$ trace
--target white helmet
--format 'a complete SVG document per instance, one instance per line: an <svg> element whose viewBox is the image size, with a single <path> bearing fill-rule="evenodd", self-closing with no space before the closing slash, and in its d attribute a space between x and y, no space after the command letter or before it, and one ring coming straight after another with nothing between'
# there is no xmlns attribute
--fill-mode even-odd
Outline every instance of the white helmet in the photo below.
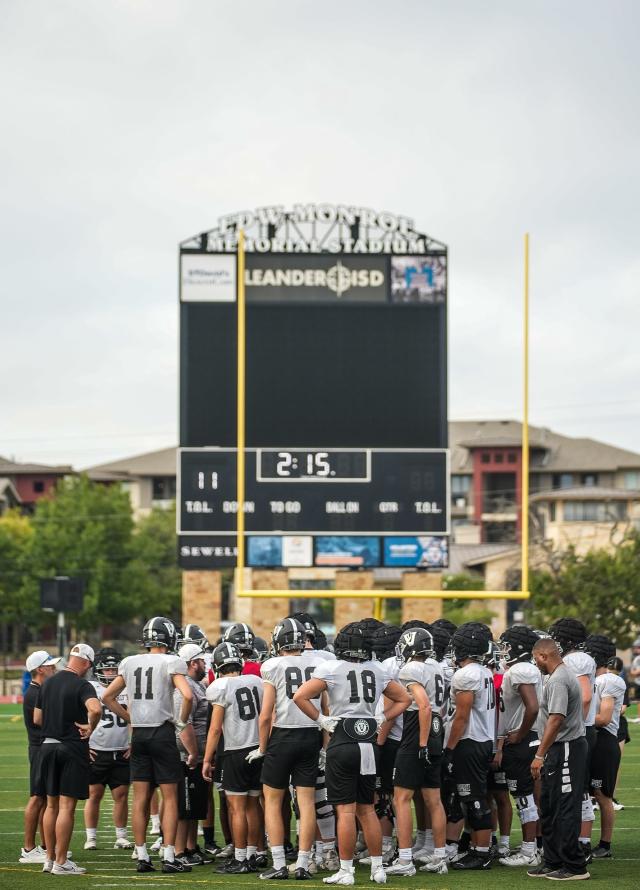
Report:
<svg viewBox="0 0 640 890"><path fill-rule="evenodd" d="M188 663L195 659L202 659L204 656L201 646L191 642L183 644L178 651L178 656L186 662Z"/></svg>

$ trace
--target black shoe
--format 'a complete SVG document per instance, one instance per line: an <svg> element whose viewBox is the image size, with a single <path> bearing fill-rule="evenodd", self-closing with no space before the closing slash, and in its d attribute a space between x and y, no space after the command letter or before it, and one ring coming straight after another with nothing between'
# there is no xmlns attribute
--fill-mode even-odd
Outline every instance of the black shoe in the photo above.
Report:
<svg viewBox="0 0 640 890"><path fill-rule="evenodd" d="M241 863L233 857L225 861L223 865L220 866L215 869L216 873L221 874L227 874L231 869L231 873L234 873L234 871Z"/></svg>
<svg viewBox="0 0 640 890"><path fill-rule="evenodd" d="M192 867L183 863L181 860L176 859L172 862L164 860L162 866L161 871L166 874L183 873L192 872Z"/></svg>
<svg viewBox="0 0 640 890"><path fill-rule="evenodd" d="M527 875L530 877L539 878L546 878L548 874L553 873L554 869L549 868L543 864L532 868L527 871Z"/></svg>
<svg viewBox="0 0 640 890"><path fill-rule="evenodd" d="M587 865L591 863L593 859L592 849L590 843L586 844L581 844L582 849L585 857L585 864Z"/></svg>
<svg viewBox="0 0 640 890"><path fill-rule="evenodd" d="M483 854L473 850L460 859L455 862L451 863L451 868L455 870L487 870L491 868L491 859L488 853Z"/></svg>
<svg viewBox="0 0 640 890"><path fill-rule="evenodd" d="M297 860L298 850L298 846L294 847L290 842L284 844L285 859L289 862Z"/></svg>
<svg viewBox="0 0 640 890"><path fill-rule="evenodd" d="M592 859L598 859L613 858L612 850L610 848L606 848L600 845L598 845L593 849L592 854Z"/></svg>
<svg viewBox="0 0 640 890"><path fill-rule="evenodd" d="M254 853L250 858L256 870L266 869L268 866L268 859L267 855L263 854L259 855Z"/></svg>
<svg viewBox="0 0 640 890"><path fill-rule="evenodd" d="M590 873L586 871L582 873L575 873L564 868L563 868L549 872L546 876L547 879L559 881L580 880L585 880L590 878Z"/></svg>
<svg viewBox="0 0 640 890"><path fill-rule="evenodd" d="M267 880L273 879L278 880L285 880L289 878L289 873L287 867L285 866L279 869L272 867L259 874L260 879Z"/></svg>
<svg viewBox="0 0 640 890"><path fill-rule="evenodd" d="M195 866L199 866L204 864L204 860L202 856L198 853L194 851L189 850L184 852L180 857L175 857L180 859L185 865Z"/></svg>
<svg viewBox="0 0 640 890"><path fill-rule="evenodd" d="M313 878L309 871L301 867L295 869L294 876L296 880L309 880Z"/></svg>
<svg viewBox="0 0 640 890"><path fill-rule="evenodd" d="M254 872L248 859L242 860L244 861L233 860L225 870L224 874L246 874Z"/></svg>
<svg viewBox="0 0 640 890"><path fill-rule="evenodd" d="M143 873L154 872L157 871L149 859L138 859L136 869L137 873Z"/></svg>
<svg viewBox="0 0 640 890"><path fill-rule="evenodd" d="M221 852L222 848L215 843L209 845L205 844L203 848L204 853L208 856L213 857L217 856ZM197 848L195 849L199 852L201 851Z"/></svg>

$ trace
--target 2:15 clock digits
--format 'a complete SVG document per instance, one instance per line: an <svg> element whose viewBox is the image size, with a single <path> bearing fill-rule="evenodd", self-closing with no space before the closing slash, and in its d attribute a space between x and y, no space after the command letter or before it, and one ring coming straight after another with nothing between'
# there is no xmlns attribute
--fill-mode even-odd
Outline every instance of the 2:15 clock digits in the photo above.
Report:
<svg viewBox="0 0 640 890"><path fill-rule="evenodd" d="M277 477L304 476L327 477L336 473L331 468L328 452L291 452L281 451L277 453L276 470Z"/></svg>

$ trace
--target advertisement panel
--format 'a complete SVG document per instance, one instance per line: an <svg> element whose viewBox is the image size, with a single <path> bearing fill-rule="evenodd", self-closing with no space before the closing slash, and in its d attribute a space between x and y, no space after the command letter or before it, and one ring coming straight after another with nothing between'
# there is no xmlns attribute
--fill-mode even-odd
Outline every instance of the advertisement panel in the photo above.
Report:
<svg viewBox="0 0 640 890"><path fill-rule="evenodd" d="M313 540L311 536L284 536L282 540L282 564L286 567L311 567L313 564Z"/></svg>
<svg viewBox="0 0 640 890"><path fill-rule="evenodd" d="M392 257L390 274L391 282L391 298L394 303L412 303L435 304L444 303L446 298L446 256Z"/></svg>
<svg viewBox="0 0 640 890"><path fill-rule="evenodd" d="M380 540L376 537L368 537L360 536L356 537L338 536L318 536L315 540L316 547L315 566L376 567L380 565Z"/></svg>
<svg viewBox="0 0 640 890"><path fill-rule="evenodd" d="M383 303L388 301L388 263L385 257L366 256L338 257L329 254L301 255L255 253L246 255L245 285L247 302L307 302L334 303L338 301Z"/></svg>
<svg viewBox="0 0 640 890"><path fill-rule="evenodd" d="M296 536L264 535L266 536L248 536L247 551L247 564L251 567L311 567L313 563L313 540L311 536Z"/></svg>
<svg viewBox="0 0 640 890"><path fill-rule="evenodd" d="M226 255L195 253L183 253L180 257L180 298L182 302L235 302L236 296L236 258L232 255Z"/></svg>
<svg viewBox="0 0 640 890"><path fill-rule="evenodd" d="M383 565L387 567L448 568L448 538L429 536L404 536L402 537L388 537L384 539L383 548Z"/></svg>

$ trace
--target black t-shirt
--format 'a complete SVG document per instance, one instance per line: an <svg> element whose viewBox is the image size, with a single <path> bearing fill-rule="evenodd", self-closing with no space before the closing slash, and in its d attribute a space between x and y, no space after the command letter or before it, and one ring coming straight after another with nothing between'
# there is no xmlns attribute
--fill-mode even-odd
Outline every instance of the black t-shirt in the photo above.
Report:
<svg viewBox="0 0 640 890"><path fill-rule="evenodd" d="M33 714L34 708L39 707L38 700L41 689L41 685L32 681L23 696L23 716L30 746L37 746L41 744L42 739L41 728L33 723Z"/></svg>
<svg viewBox="0 0 640 890"><path fill-rule="evenodd" d="M51 738L71 745L84 753L88 752L88 740L83 741L80 737L76 722L82 724L88 723L88 716L85 704L87 700L97 698L96 690L88 681L69 670L62 670L46 681L40 692L39 705L43 712L42 739Z"/></svg>

